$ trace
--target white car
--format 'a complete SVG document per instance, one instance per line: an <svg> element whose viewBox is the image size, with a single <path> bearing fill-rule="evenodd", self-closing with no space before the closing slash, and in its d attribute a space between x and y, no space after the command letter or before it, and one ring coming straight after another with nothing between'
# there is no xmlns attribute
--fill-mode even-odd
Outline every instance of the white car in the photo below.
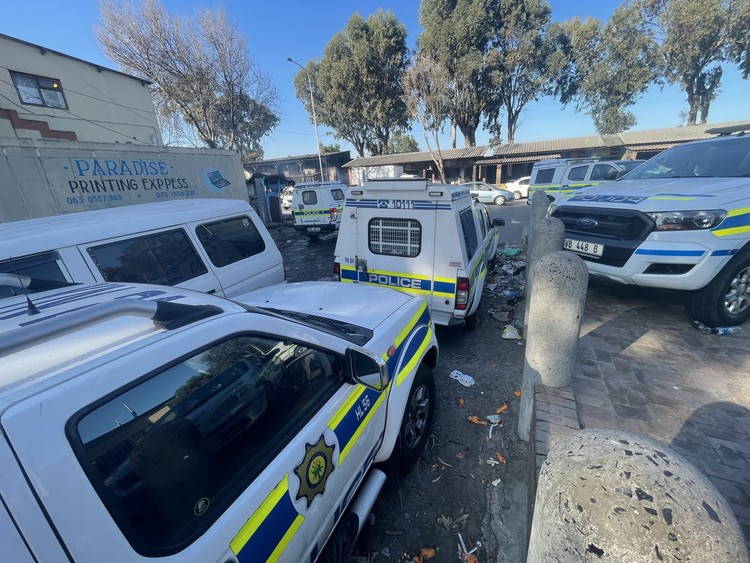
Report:
<svg viewBox="0 0 750 563"><path fill-rule="evenodd" d="M482 203L492 203L496 205L504 205L506 201L510 201L514 199L514 195L510 191L482 182L470 182L462 186L469 189L472 197Z"/></svg>
<svg viewBox="0 0 750 563"><path fill-rule="evenodd" d="M528 197L528 192L530 180L530 176L525 176L519 178L515 180L510 181L505 184L506 189L511 192L516 200Z"/></svg>
<svg viewBox="0 0 750 563"><path fill-rule="evenodd" d="M386 288L324 282L278 285L245 295L235 302L181 288L124 283L77 285L8 298L0 303L0 356L4 370L0 385L1 544L4 561L272 561L284 562L346 560L390 471L396 474L417 460L429 437L434 410L435 388L432 369L438 358L438 346L425 300Z"/></svg>
<svg viewBox="0 0 750 563"><path fill-rule="evenodd" d="M293 198L294 190L294 186L289 186L282 191L281 200L283 208L287 210L291 208Z"/></svg>

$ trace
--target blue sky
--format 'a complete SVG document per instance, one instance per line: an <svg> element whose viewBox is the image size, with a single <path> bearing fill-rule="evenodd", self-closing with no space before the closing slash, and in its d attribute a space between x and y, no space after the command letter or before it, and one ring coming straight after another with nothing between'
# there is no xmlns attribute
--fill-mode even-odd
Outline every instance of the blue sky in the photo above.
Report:
<svg viewBox="0 0 750 563"><path fill-rule="evenodd" d="M266 0L228 0L221 3L247 40L251 58L272 78L279 92L281 120L279 126L263 142L266 158L272 158L316 152L315 134L310 118L294 95L293 78L298 68L286 60L288 56L305 65L308 60L321 58L326 44L335 33L343 29L355 10L365 17L381 9L390 9L407 28L409 46L414 47L420 28L418 18L420 0L281 0L273 2ZM20 2L16 0L0 0L0 32L95 63L116 68L102 53L92 32L98 21L98 3L90 0ZM596 134L588 115L576 113L572 107L563 108L556 100L546 98L527 105L521 116L516 136L516 142L531 141ZM653 88L632 109L639 121L634 129L650 129L682 125L680 114L688 109L683 94L676 86L662 89ZM711 106L709 123L749 119L750 81L741 79L735 67L726 67L722 82L721 93ZM561 21L575 16L607 19L621 1L551 0L553 19ZM162 0L169 12L189 14L200 8L216 8L221 2L188 0ZM352 148L344 141L337 141L321 124L318 131L322 143L338 142L344 150ZM481 130L476 137L479 144L486 144L491 136ZM425 149L421 131L415 128L412 134ZM440 143L450 146L447 137ZM464 146L459 133L458 146Z"/></svg>

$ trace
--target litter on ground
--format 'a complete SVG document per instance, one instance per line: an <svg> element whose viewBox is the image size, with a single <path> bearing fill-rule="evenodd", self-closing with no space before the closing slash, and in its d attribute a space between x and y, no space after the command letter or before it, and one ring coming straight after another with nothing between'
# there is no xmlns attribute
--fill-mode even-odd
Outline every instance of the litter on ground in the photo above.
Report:
<svg viewBox="0 0 750 563"><path fill-rule="evenodd" d="M456 380L463 385L467 387L474 385L475 381L472 377L458 370L453 370L448 376Z"/></svg>

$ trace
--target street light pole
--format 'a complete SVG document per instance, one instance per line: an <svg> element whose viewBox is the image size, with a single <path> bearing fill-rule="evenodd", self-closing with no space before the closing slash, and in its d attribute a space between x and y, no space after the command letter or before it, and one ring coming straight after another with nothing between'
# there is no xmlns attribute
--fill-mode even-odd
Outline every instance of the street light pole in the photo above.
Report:
<svg viewBox="0 0 750 563"><path fill-rule="evenodd" d="M319 162L321 178L321 182L325 181L323 174L323 168L322 159L320 151L320 144L318 136L318 130L315 111L313 90L309 72L301 64L289 57L288 56L287 60L301 68L307 77L311 100L312 115L314 124L317 150Z"/></svg>

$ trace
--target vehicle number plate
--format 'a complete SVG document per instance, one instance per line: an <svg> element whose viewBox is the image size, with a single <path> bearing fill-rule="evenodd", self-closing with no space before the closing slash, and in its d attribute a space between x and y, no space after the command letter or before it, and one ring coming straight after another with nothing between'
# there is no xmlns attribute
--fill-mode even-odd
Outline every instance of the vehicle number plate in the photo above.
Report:
<svg viewBox="0 0 750 563"><path fill-rule="evenodd" d="M308 232L320 232L320 227L316 226L311 226L313 227L308 227Z"/></svg>
<svg viewBox="0 0 750 563"><path fill-rule="evenodd" d="M582 241L571 239L565 239L564 244L564 248L578 253L601 257L603 254L604 246L600 244L596 243Z"/></svg>

